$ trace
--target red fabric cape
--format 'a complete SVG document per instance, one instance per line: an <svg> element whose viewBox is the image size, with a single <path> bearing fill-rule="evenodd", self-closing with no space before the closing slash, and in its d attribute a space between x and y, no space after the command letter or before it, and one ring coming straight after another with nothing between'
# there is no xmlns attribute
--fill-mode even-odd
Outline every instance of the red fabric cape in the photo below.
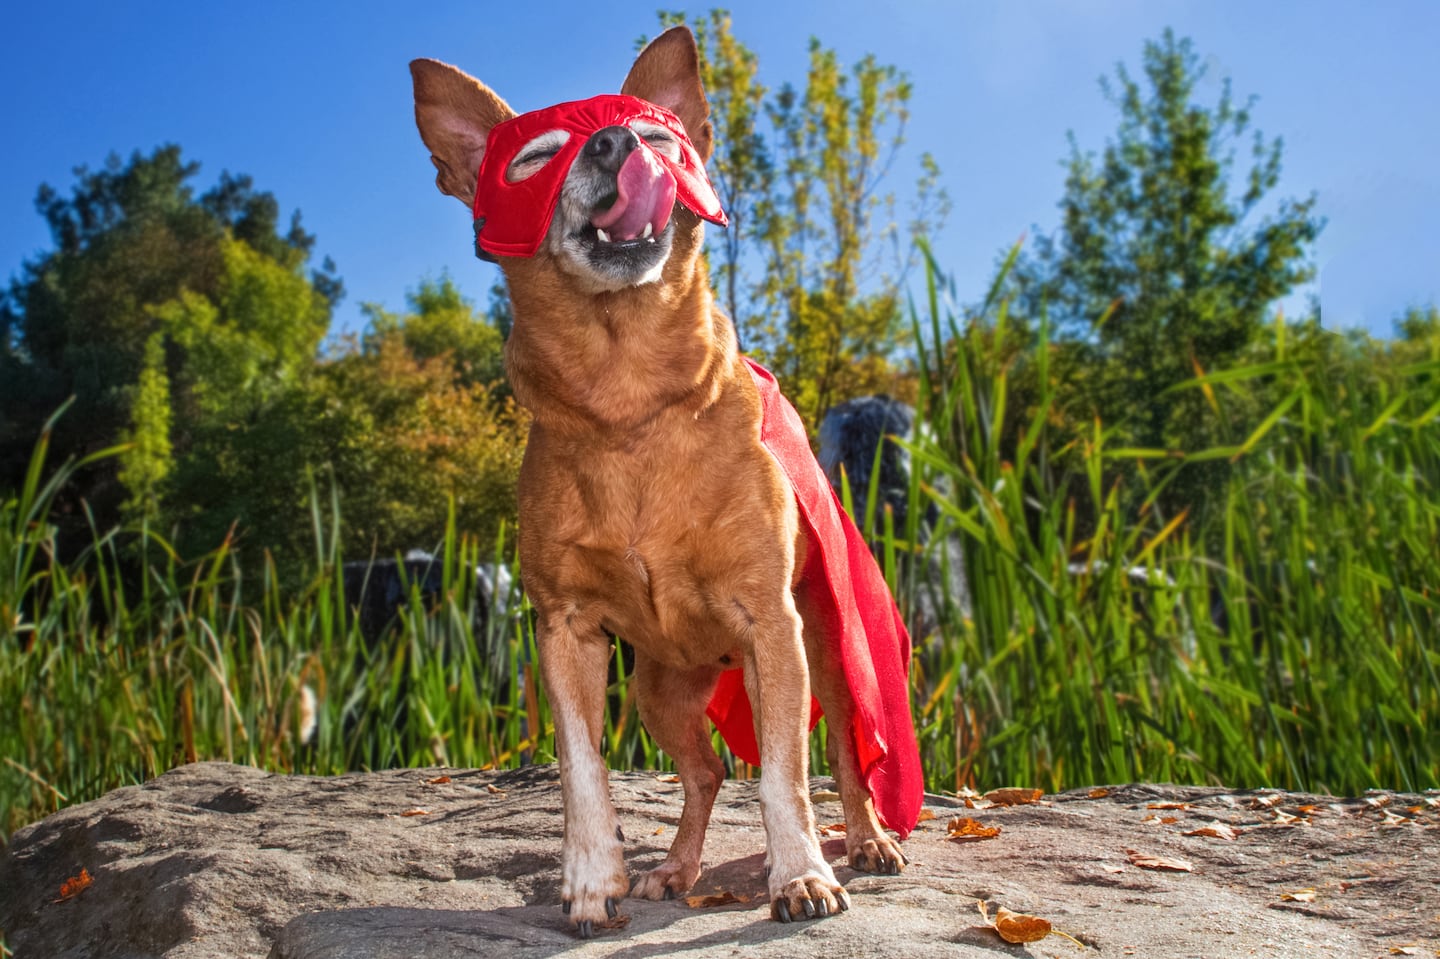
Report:
<svg viewBox="0 0 1440 959"><path fill-rule="evenodd" d="M768 370L747 359L746 363L763 401L761 441L777 460L794 491L810 549L800 588L808 592L811 607L824 617L826 652L840 662L854 705L851 730L856 754L880 822L905 838L915 827L923 798L923 778L907 692L911 641L884 578L863 538L839 502L811 450L802 421ZM735 755L748 763L759 764L752 708L744 687L741 669L725 670L706 711ZM821 714L820 705L812 699L810 724L812 729Z"/></svg>

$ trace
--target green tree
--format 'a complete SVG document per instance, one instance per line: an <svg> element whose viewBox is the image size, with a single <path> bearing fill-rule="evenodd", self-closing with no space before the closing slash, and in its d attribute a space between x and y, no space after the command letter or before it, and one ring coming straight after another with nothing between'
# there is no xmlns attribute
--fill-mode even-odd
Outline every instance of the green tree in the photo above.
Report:
<svg viewBox="0 0 1440 959"><path fill-rule="evenodd" d="M463 297L449 276L445 275L438 281L427 279L422 281L418 289L406 296L410 312L404 315L387 312L379 304L364 304L361 309L370 322L361 344L367 352L377 351L388 338L398 335L411 355L420 361L444 358L452 365L458 381L470 385L480 385L500 393L508 392L504 382L503 353L505 314L488 316L477 313L474 304ZM492 314L496 299L492 288Z"/></svg>
<svg viewBox="0 0 1440 959"><path fill-rule="evenodd" d="M1119 65L1114 86L1102 78L1102 89L1120 113L1119 128L1100 158L1082 152L1073 135L1059 232L1037 240L1034 254L1022 260L1015 274L1022 301L1031 317L1046 308L1055 330L1083 347L1090 363L1103 369L1089 398L1093 412L1109 425L1121 425L1131 443L1151 447L1182 447L1204 441L1199 392L1165 393L1180 382L1231 363L1256 336L1274 303L1312 276L1307 253L1323 224L1314 214L1315 197L1266 202L1280 177L1282 143L1256 132L1250 141L1251 163L1236 179L1235 148L1249 135L1252 101L1237 107L1227 80L1213 108L1194 102L1205 71L1190 42L1167 31L1159 42L1147 42L1143 55L1144 86Z"/></svg>
<svg viewBox="0 0 1440 959"><path fill-rule="evenodd" d="M743 348L777 372L803 416L814 425L829 405L860 393L903 390L903 378L892 359L909 332L898 311L898 293L909 258L910 235L933 229L947 213L948 201L937 185L938 166L925 154L910 203L912 218L903 228L895 222L897 201L884 187L904 138L912 87L905 74L868 56L847 70L834 52L812 38L804 90L786 84L774 93L758 82L759 59L733 36L728 13L716 11L690 22L700 48L702 79L711 102L718 146L708 168L733 224L720 234L715 275L723 303L736 324ZM686 22L683 13L662 14L663 26ZM759 277L747 284L747 269Z"/></svg>
<svg viewBox="0 0 1440 959"><path fill-rule="evenodd" d="M37 207L49 226L55 249L25 263L0 302L0 486L14 485L41 424L68 396L76 399L54 434L53 456L81 455L111 445L140 422L132 405L146 392L138 389L153 335L166 334L166 373L172 385L173 439L177 468L192 446L192 432L228 402L232 385L246 386L234 395L239 403L253 403L260 381L289 375L313 351L341 289L331 264L304 275L314 238L300 229L298 213L283 236L278 229L278 205L270 194L255 191L249 178L223 174L217 187L197 197L192 186L199 164L183 161L178 147L166 146L124 162L112 155L100 171L79 168L69 198L47 184L38 190ZM70 494L85 498L104 525L116 520L126 493L113 460L83 472ZM291 296L304 287L296 309L272 311L272 295ZM209 322L207 335L189 326L191 322Z"/></svg>
<svg viewBox="0 0 1440 959"><path fill-rule="evenodd" d="M157 519L166 481L174 466L170 434L172 416L169 379L166 371L163 333L156 332L147 340L144 363L131 405L131 426L122 437L129 447L120 455L118 478L130 495L122 508L130 518L148 520Z"/></svg>

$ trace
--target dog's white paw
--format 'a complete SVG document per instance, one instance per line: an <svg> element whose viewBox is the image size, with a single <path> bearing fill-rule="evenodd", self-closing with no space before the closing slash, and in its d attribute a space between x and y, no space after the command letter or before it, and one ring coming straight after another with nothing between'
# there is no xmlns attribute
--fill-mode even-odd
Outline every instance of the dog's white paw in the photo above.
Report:
<svg viewBox="0 0 1440 959"><path fill-rule="evenodd" d="M781 885L778 890L772 882L771 913L773 919L782 922L825 917L848 909L850 905L848 894L826 869L827 875L812 871Z"/></svg>
<svg viewBox="0 0 1440 959"><path fill-rule="evenodd" d="M566 849L562 871L562 908L580 938L591 938L596 928L608 926L619 914L619 904L629 889L619 842L589 852Z"/></svg>

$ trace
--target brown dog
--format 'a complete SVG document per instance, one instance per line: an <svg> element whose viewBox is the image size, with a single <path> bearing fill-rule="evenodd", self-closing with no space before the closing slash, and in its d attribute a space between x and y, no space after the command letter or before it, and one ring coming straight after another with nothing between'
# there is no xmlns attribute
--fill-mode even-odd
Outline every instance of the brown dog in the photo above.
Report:
<svg viewBox="0 0 1440 959"><path fill-rule="evenodd" d="M849 735L852 701L792 591L807 565L795 494L760 438L761 397L737 350L733 325L716 307L701 257L702 221L678 202L658 230L627 229L616 239L595 227L615 200L619 164L640 145L631 132L613 125L590 136L565 176L550 225L534 255L500 256L516 316L505 359L515 395L534 415L520 478L520 551L525 587L537 614L540 663L554 715L564 800L562 904L583 937L614 914L621 897L668 898L687 892L699 876L704 835L724 770L711 745L706 708L723 670L742 664L763 766L760 792L773 916L784 921L832 914L849 907L848 897L820 851L809 801L807 727L812 689L830 720L827 750L845 811L848 863L860 870L897 873L906 861L895 841L882 830ZM674 841L663 863L629 884L601 747L611 635L633 645L640 715L655 741L675 761L686 803ZM516 115L496 93L455 68L429 59L412 62L418 128L437 168L439 189L472 207L490 130ZM710 156L712 133L692 35L675 27L640 53L621 90L677 115L701 159ZM503 170L506 183L525 183L552 159L567 138L545 132ZM634 125L649 146L669 158L680 155L675 136L661 126Z"/></svg>

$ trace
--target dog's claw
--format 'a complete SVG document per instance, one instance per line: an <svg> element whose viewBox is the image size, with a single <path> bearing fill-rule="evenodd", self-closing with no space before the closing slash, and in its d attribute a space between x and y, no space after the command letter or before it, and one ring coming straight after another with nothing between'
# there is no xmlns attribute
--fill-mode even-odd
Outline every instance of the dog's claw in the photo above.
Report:
<svg viewBox="0 0 1440 959"><path fill-rule="evenodd" d="M806 898L808 899L803 900L803 908L807 918L814 918L816 914L816 908L813 900Z"/></svg>
<svg viewBox="0 0 1440 959"><path fill-rule="evenodd" d="M788 905L784 900L780 900L777 904L777 918L783 923L788 923L792 922L792 917Z"/></svg>
<svg viewBox="0 0 1440 959"><path fill-rule="evenodd" d="M850 904L848 893L842 889L837 893L836 898L839 905L840 911L848 911Z"/></svg>
<svg viewBox="0 0 1440 959"><path fill-rule="evenodd" d="M625 837L621 826L617 825L615 830L615 834L617 841L625 842Z"/></svg>
<svg viewBox="0 0 1440 959"><path fill-rule="evenodd" d="M605 905L608 918L614 920L618 914L618 907L617 900L611 896L606 898Z"/></svg>
<svg viewBox="0 0 1440 959"><path fill-rule="evenodd" d="M572 904L570 900L562 900L562 913L567 916L571 913Z"/></svg>
<svg viewBox="0 0 1440 959"><path fill-rule="evenodd" d="M676 898L674 890L672 888L666 887L663 895L663 899L668 901Z"/></svg>
<svg viewBox="0 0 1440 959"><path fill-rule="evenodd" d="M579 938L584 939L589 939L593 938L594 932L592 920L583 920L578 923L577 930Z"/></svg>
<svg viewBox="0 0 1440 959"><path fill-rule="evenodd" d="M827 917L829 914L829 910L828 903L823 899L818 901L817 906L818 914L822 917Z"/></svg>

